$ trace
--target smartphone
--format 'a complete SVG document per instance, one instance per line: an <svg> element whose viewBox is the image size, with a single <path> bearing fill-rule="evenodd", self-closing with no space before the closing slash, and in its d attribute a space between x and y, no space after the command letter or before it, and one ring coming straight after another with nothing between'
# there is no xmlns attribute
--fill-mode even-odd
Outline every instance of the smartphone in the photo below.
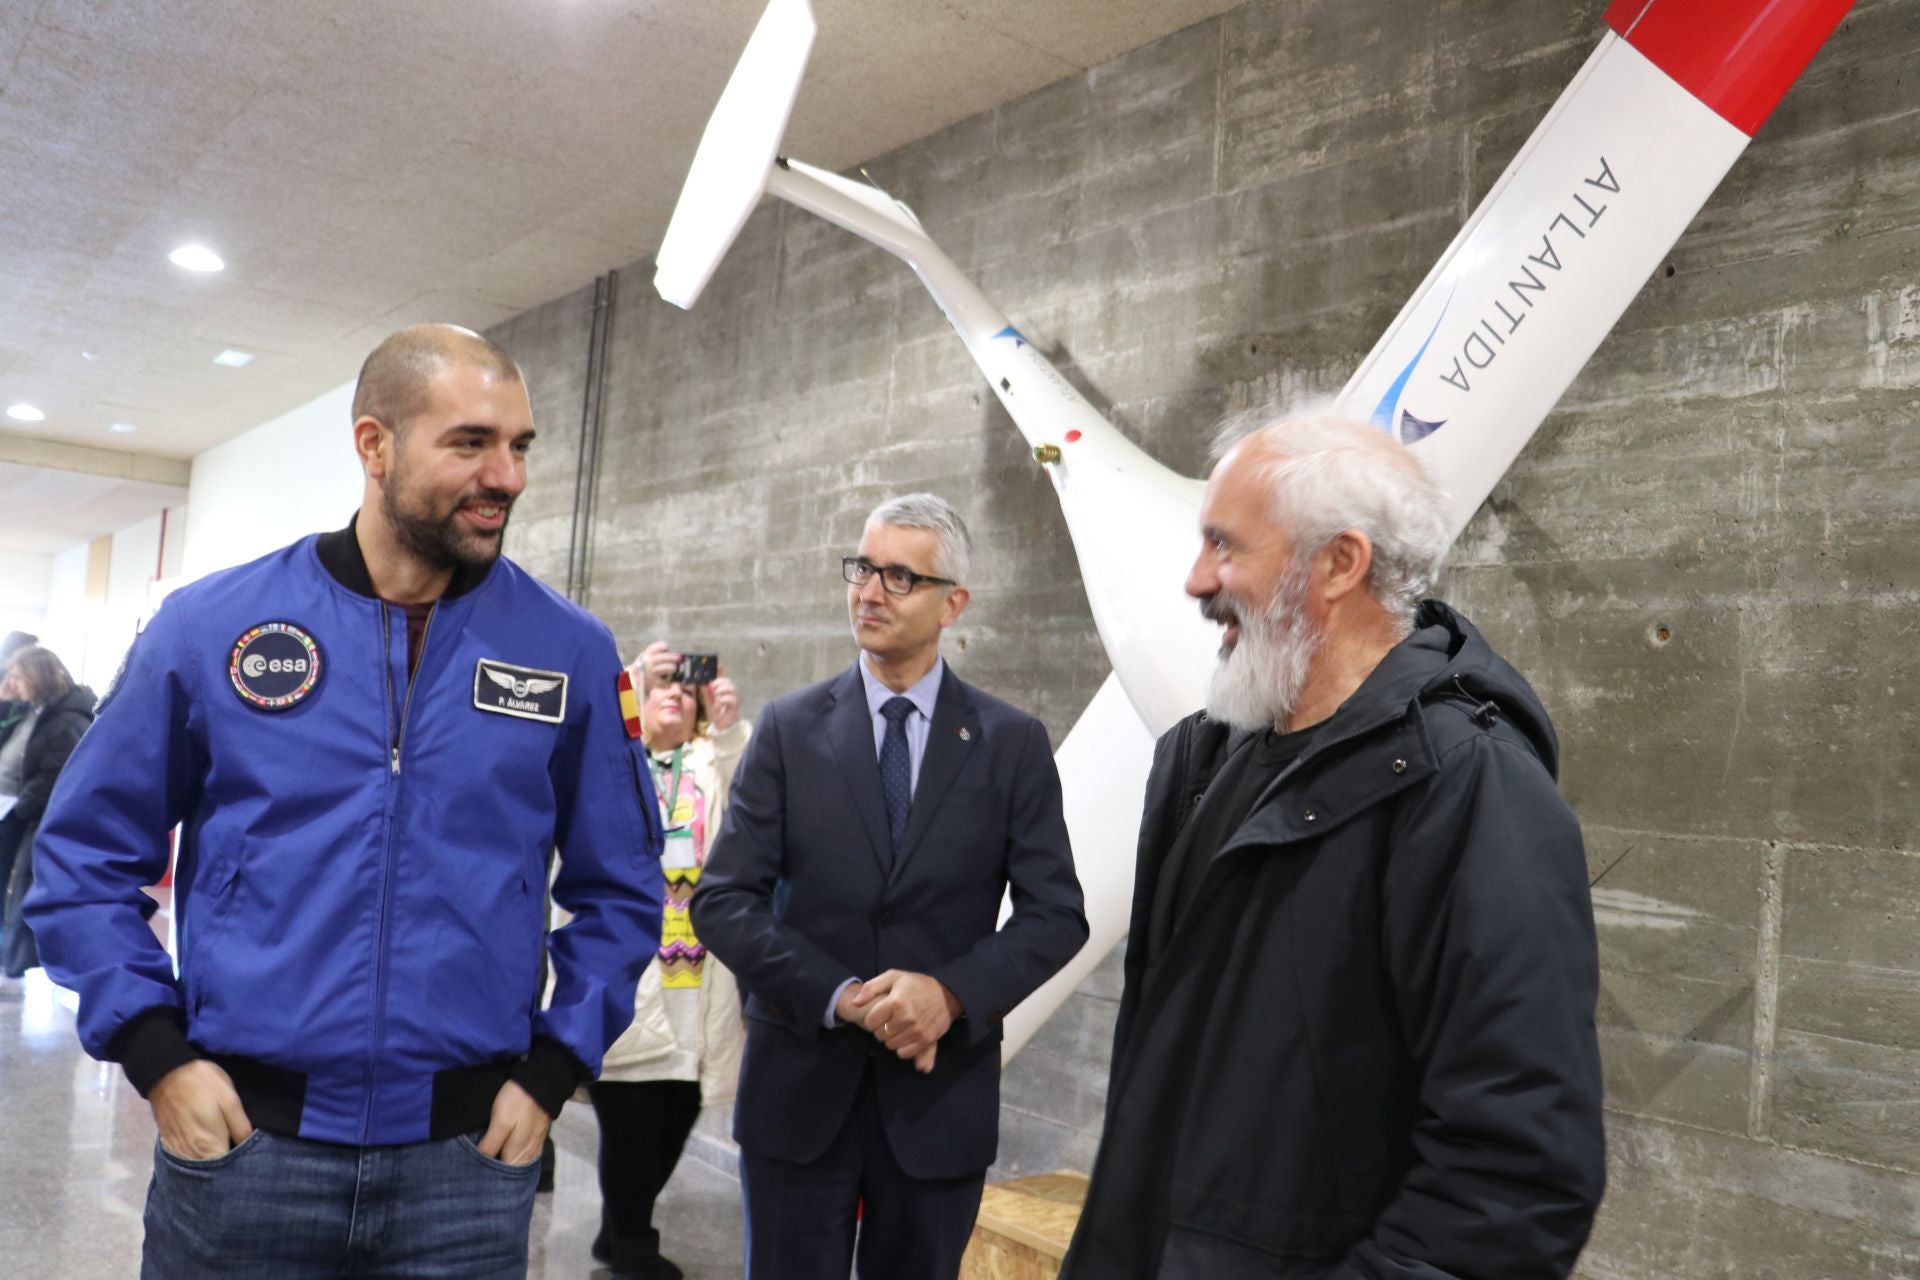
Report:
<svg viewBox="0 0 1920 1280"><path fill-rule="evenodd" d="M672 678L673 682L693 686L710 684L718 676L718 656L714 653L684 653L680 657Z"/></svg>

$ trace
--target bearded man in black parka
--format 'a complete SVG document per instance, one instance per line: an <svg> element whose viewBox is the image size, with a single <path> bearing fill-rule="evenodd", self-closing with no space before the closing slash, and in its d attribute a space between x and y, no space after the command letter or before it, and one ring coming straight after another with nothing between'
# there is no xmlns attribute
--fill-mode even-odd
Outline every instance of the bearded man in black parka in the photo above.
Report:
<svg viewBox="0 0 1920 1280"><path fill-rule="evenodd" d="M1556 788L1557 738L1535 693L1458 612L1426 597L1451 537L1445 501L1410 451L1369 425L1320 419L1271 422L1231 443L1212 474L1201 511L1202 546L1185 588L1226 631L1207 706L1159 741L1148 789L1103 1138L1065 1276L1072 1280L1563 1280L1588 1236L1605 1180L1595 933L1579 824Z"/></svg>

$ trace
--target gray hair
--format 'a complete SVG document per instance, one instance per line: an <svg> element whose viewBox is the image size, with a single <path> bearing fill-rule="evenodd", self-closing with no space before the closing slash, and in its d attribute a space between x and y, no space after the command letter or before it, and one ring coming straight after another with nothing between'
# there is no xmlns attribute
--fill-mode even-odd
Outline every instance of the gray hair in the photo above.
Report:
<svg viewBox="0 0 1920 1280"><path fill-rule="evenodd" d="M891 499L875 507L868 516L866 526L882 525L926 530L935 534L937 542L934 557L935 575L964 586L969 580L972 539L964 521L956 510L943 498L929 492L918 492Z"/></svg>
<svg viewBox="0 0 1920 1280"><path fill-rule="evenodd" d="M1408 630L1419 602L1431 593L1453 539L1447 498L1415 454L1390 436L1367 423L1325 415L1286 417L1267 412L1239 415L1223 424L1214 442L1216 460L1244 444L1264 455L1251 463L1269 492L1271 520L1289 536L1299 565L1348 529L1365 533L1373 548L1367 588L1375 601Z"/></svg>

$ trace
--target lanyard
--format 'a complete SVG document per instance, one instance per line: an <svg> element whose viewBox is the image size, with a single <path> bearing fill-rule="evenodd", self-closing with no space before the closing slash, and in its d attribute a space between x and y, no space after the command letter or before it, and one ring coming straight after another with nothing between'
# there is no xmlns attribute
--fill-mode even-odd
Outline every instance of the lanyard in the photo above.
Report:
<svg viewBox="0 0 1920 1280"><path fill-rule="evenodd" d="M666 816L667 822L671 825L676 807L682 774L684 751L684 745L674 749L671 764L671 777L665 802ZM668 825L664 835L686 837L691 835L690 827L686 825L676 826ZM666 767L656 760L656 765L664 771Z"/></svg>

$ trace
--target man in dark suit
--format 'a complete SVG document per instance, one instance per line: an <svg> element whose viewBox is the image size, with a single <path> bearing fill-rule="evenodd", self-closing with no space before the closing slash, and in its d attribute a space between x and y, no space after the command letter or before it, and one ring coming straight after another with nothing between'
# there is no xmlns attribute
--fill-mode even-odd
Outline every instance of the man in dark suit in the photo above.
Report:
<svg viewBox="0 0 1920 1280"><path fill-rule="evenodd" d="M734 1121L742 1158L750 1280L846 1280L853 1255L860 1208L858 1262L863 1280L951 1280L957 1273L997 1144L1001 1019L1076 953L1088 937L1050 744L1038 720L959 681L939 657L939 637L966 609L969 534L951 506L931 494L885 502L870 515L856 556L843 560L853 632L863 656L844 674L769 702L734 781L727 822L708 859L691 908L697 933L745 988L748 1036ZM1003 893L1010 885L1014 912L995 930Z"/></svg>

